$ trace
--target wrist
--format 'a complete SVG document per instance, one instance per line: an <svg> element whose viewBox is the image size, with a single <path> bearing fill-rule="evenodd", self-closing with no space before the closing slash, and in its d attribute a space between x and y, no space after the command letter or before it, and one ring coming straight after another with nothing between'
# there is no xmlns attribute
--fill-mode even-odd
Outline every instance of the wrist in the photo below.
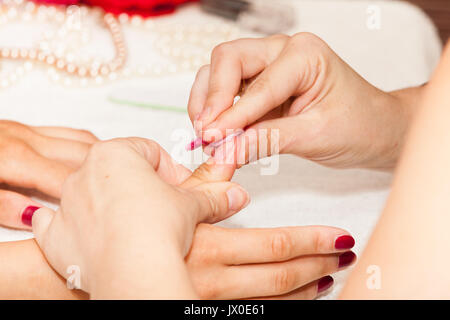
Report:
<svg viewBox="0 0 450 320"><path fill-rule="evenodd" d="M380 91L376 98L373 99L374 107L382 110L386 115L383 123L383 127L380 128L380 136L376 159L369 167L381 170L386 170L390 171L396 167L399 157L401 153L410 124L420 102L423 90L420 86L419 88L411 88L399 90L391 92L386 92Z"/></svg>
<svg viewBox="0 0 450 320"><path fill-rule="evenodd" d="M183 257L179 249L169 245L165 245L165 241L159 240L160 246L142 244L139 246L127 246L125 251L120 249L120 245L116 246L114 250L106 250L93 271L87 282L88 288L92 299L190 299L195 298L195 293L188 274ZM151 252L146 250L151 248Z"/></svg>

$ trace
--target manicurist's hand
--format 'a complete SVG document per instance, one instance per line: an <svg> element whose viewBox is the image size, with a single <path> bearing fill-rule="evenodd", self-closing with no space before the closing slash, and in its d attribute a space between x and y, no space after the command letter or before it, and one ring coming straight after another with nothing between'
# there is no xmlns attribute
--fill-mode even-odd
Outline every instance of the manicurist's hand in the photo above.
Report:
<svg viewBox="0 0 450 320"><path fill-rule="evenodd" d="M356 167L391 169L396 163L417 95L419 91L385 93L368 83L332 51L324 41L312 34L300 33L293 36L278 35L262 39L241 39L219 45L212 53L211 64L201 68L192 89L189 104L189 115L198 135L202 136L205 144L220 140L234 130L247 130L240 137L237 144L243 163L275 153L291 153L327 166L339 168ZM240 95L240 100L233 105L236 95ZM205 151L212 152L206 146ZM270 146L265 153L266 145Z"/></svg>
<svg viewBox="0 0 450 320"><path fill-rule="evenodd" d="M239 186L230 182L203 182L201 169L192 175L189 170L173 162L169 155L154 142L144 139L132 138L114 140L95 144L91 149L81 169L69 176L63 187L61 206L57 213L45 208L37 210L33 218L33 228L37 241L49 262L61 276L67 276L67 267L74 266L80 270L82 288L91 293L91 298L191 298L196 296L183 259L190 249L195 227L200 222L214 223L230 216L245 207L249 200L248 194Z"/></svg>
<svg viewBox="0 0 450 320"><path fill-rule="evenodd" d="M3 189L2 187L16 187L37 190L52 197L59 198L61 182L75 169L81 165L91 145L99 140L88 131L57 127L37 127L29 126L15 122L2 120L0 124L0 183L4 184L0 189L0 225L20 229L31 229L31 221L32 213L42 205L21 194Z"/></svg>

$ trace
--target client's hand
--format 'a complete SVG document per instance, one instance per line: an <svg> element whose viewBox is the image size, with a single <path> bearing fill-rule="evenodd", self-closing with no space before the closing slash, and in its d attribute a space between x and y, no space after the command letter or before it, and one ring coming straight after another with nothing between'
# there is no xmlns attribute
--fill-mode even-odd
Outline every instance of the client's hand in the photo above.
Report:
<svg viewBox="0 0 450 320"><path fill-rule="evenodd" d="M10 121L0 121L0 183L5 184L9 187L18 187L35 189L53 197L59 198L61 182L76 168L82 163L92 143L99 140L88 131L56 127L33 127ZM21 194L0 188L0 225L22 229L31 229L31 214L41 205Z"/></svg>
<svg viewBox="0 0 450 320"><path fill-rule="evenodd" d="M93 298L109 298L113 297L130 298L190 298L196 296L183 259L188 252L197 223L202 221L212 223L228 217L245 207L249 200L248 194L239 186L230 182L204 182L199 174L190 174L189 170L177 164L154 142L142 139L134 138L113 140L96 144L92 147L81 169L69 177L64 184L61 201L61 207L56 215L52 210L43 208L35 212L33 219L33 228L38 242L49 262L63 277L69 266L76 265L81 272L81 287L89 292Z"/></svg>
<svg viewBox="0 0 450 320"><path fill-rule="evenodd" d="M247 130L238 141L238 149L242 154L242 162L252 161L274 153L291 153L331 167L361 167L383 169L395 166L412 110L410 106L415 96L410 93L407 99L400 93L385 93L372 86L343 61L317 36L306 33L300 33L293 36L278 35L262 39L243 39L221 44L212 52L211 63L200 70L192 89L189 104L189 114L198 135L202 136L205 144L216 141L230 134L227 130ZM252 145L262 147L270 146L268 153L244 146L245 139ZM233 105L234 97L241 94L241 99ZM279 130L279 142L276 135L272 130ZM242 79L246 79L247 83L241 86Z"/></svg>
<svg viewBox="0 0 450 320"><path fill-rule="evenodd" d="M186 259L188 269L197 293L204 299L238 299L259 298L282 299L313 299L333 285L333 278L328 275L344 269L354 263L356 259L355 253L346 250L353 248L354 240L346 231L336 228L321 226L294 227L267 229L227 229L207 224L201 224L197 227L191 251Z"/></svg>

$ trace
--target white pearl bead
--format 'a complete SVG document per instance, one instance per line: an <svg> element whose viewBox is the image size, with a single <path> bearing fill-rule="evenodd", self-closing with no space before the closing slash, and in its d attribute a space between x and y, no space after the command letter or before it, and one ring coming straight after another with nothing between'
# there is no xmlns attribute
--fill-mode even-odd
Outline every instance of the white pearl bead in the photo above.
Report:
<svg viewBox="0 0 450 320"><path fill-rule="evenodd" d="M19 54L19 50L17 49L12 49L10 54L11 58L15 59L18 58Z"/></svg>
<svg viewBox="0 0 450 320"><path fill-rule="evenodd" d="M8 10L7 15L9 19L13 19L17 17L17 10L14 8L12 8Z"/></svg>
<svg viewBox="0 0 450 320"><path fill-rule="evenodd" d="M30 21L32 17L30 13L26 12L22 14L22 20L25 21Z"/></svg>
<svg viewBox="0 0 450 320"><path fill-rule="evenodd" d="M66 68L67 72L72 73L74 73L76 69L75 65L71 63L69 63Z"/></svg>
<svg viewBox="0 0 450 320"><path fill-rule="evenodd" d="M80 67L78 70L78 75L82 77L86 76L87 73L87 69L84 67Z"/></svg>
<svg viewBox="0 0 450 320"><path fill-rule="evenodd" d="M54 64L56 60L54 56L53 55L49 55L48 57L47 55L46 62L49 64Z"/></svg>
<svg viewBox="0 0 450 320"><path fill-rule="evenodd" d="M36 6L33 2L29 1L28 1L25 6L25 10L29 13L34 11Z"/></svg>
<svg viewBox="0 0 450 320"><path fill-rule="evenodd" d="M109 79L109 80L113 81L117 79L117 74L115 72L111 72L113 73L110 73L108 77Z"/></svg>
<svg viewBox="0 0 450 320"><path fill-rule="evenodd" d="M25 61L24 67L26 71L28 71L32 70L33 66L33 64L31 62L27 61L26 63Z"/></svg>
<svg viewBox="0 0 450 320"><path fill-rule="evenodd" d="M139 16L134 16L131 20L131 24L132 26L137 27L142 25L142 18Z"/></svg>
<svg viewBox="0 0 450 320"><path fill-rule="evenodd" d="M2 49L2 53L1 51L3 57L8 58L10 55L10 50L7 48Z"/></svg>
<svg viewBox="0 0 450 320"><path fill-rule="evenodd" d="M122 23L123 24L128 22L129 21L129 17L128 14L124 13L123 13L121 14L120 14L118 18L120 23Z"/></svg>
<svg viewBox="0 0 450 320"><path fill-rule="evenodd" d="M5 88L9 86L10 84L10 82L8 80L4 79L3 79L0 84L2 88Z"/></svg>
<svg viewBox="0 0 450 320"><path fill-rule="evenodd" d="M25 73L25 68L20 66L16 69L16 74L19 76L23 76Z"/></svg>
<svg viewBox="0 0 450 320"><path fill-rule="evenodd" d="M56 65L57 68L59 69L63 69L65 67L66 63L63 59L58 59Z"/></svg>
<svg viewBox="0 0 450 320"><path fill-rule="evenodd" d="M101 76L97 76L95 79L95 83L98 85L102 84L103 82L103 78Z"/></svg>

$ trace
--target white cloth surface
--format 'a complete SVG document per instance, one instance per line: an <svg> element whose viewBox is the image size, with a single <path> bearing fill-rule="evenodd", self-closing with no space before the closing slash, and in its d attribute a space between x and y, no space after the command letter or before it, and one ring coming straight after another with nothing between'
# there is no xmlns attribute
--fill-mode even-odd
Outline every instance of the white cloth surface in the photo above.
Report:
<svg viewBox="0 0 450 320"><path fill-rule="evenodd" d="M427 81L439 58L441 45L435 29L427 17L419 10L407 4L393 1L292 1L298 13L298 24L292 32L309 31L320 35L348 63L374 85L386 90L421 84ZM385 202L391 178L391 174L361 170L333 170L290 156L281 156L279 173L272 176L260 176L259 167L254 165L244 168L237 173L234 180L242 184L250 193L252 201L248 208L221 224L230 227L270 227L320 224L341 227L351 232L357 240L355 251L360 254L367 241ZM195 75L190 73L155 79L135 79L119 81L99 88L63 88L50 83L43 72L36 69L19 84L0 92L0 118L14 120L35 125L52 125L76 127L90 130L103 139L121 136L139 136L154 139L169 151L180 143L172 138L174 130L180 129L192 131L186 114L112 104L107 99L112 93L123 96L132 95L162 103L169 97L180 106L186 106L191 85ZM163 19L177 21L206 19L196 6L189 6L180 10L177 14ZM381 9L381 29L369 30L366 26L368 6L375 4ZM0 241L9 241L31 237L29 233L0 229ZM342 287L347 271L335 275L336 285L324 299L335 298ZM0 34L0 44L20 38L17 34Z"/></svg>

